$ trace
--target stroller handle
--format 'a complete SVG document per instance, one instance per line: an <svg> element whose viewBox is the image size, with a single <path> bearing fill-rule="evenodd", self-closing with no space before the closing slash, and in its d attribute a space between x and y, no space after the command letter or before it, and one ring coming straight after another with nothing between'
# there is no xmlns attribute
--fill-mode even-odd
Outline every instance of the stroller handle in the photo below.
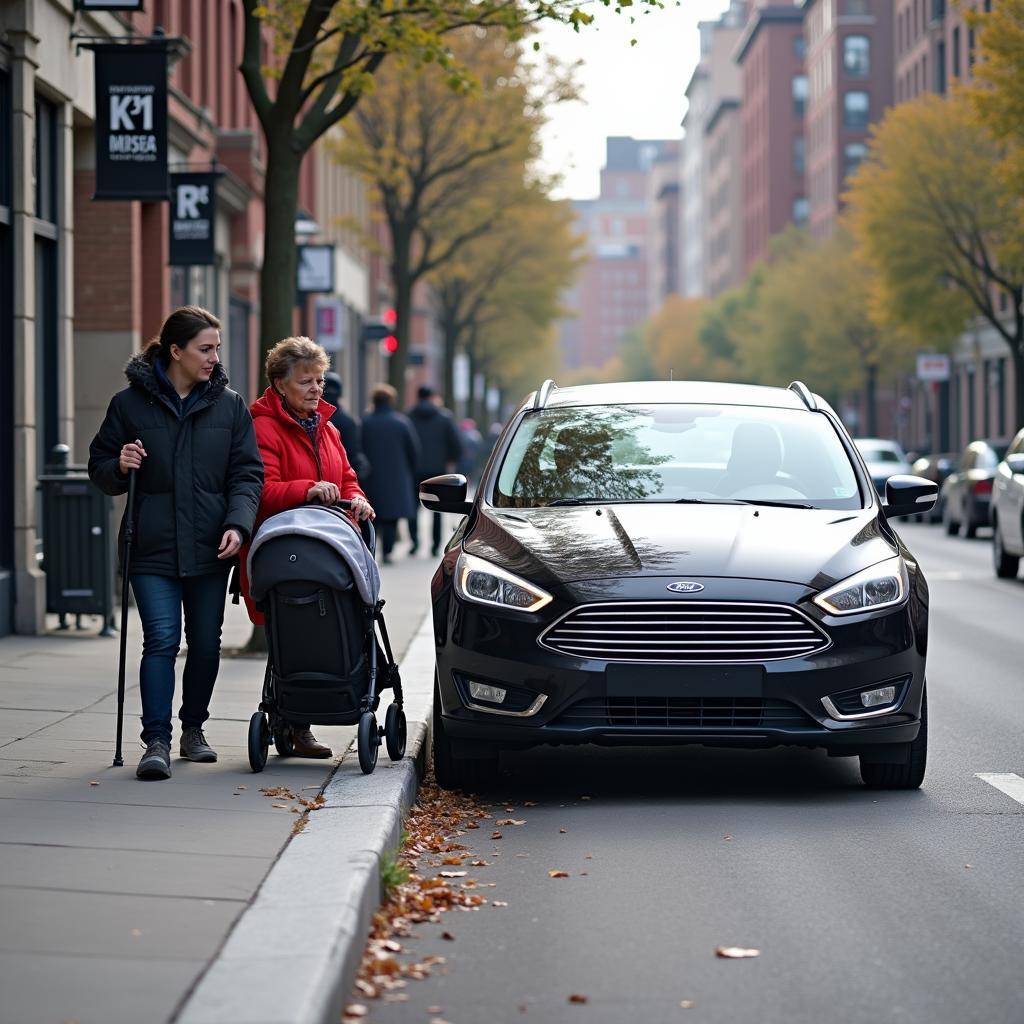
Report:
<svg viewBox="0 0 1024 1024"><path fill-rule="evenodd" d="M371 520L367 519L356 523L363 537L365 544L372 555L375 555L376 537L376 532ZM336 509L345 512L349 511L352 506L352 499L339 499L331 505L323 505L324 508Z"/></svg>

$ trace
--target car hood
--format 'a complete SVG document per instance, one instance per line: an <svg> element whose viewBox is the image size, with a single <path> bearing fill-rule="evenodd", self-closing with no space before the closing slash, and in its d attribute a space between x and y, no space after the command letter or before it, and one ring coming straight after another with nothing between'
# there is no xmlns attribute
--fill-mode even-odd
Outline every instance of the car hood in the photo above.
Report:
<svg viewBox="0 0 1024 1024"><path fill-rule="evenodd" d="M877 509L843 511L712 504L704 506L653 503L507 510L483 509L464 544L465 549L541 585L617 577L725 577L784 581L820 589L897 553L897 545L882 527Z"/></svg>

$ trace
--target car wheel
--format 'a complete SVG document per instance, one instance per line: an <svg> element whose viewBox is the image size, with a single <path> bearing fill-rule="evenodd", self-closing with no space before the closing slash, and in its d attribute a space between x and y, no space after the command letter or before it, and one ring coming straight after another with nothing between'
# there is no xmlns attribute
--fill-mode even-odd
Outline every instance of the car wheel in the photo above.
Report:
<svg viewBox="0 0 1024 1024"><path fill-rule="evenodd" d="M960 527L960 523L952 518L948 501L947 501L943 510L943 521L947 535L951 536L955 536L959 533Z"/></svg>
<svg viewBox="0 0 1024 1024"><path fill-rule="evenodd" d="M903 763L876 763L865 760L865 756L861 754L860 765L861 778L868 789L893 790L918 789L921 785L925 775L927 759L927 735L928 729L927 696L925 692L922 697L920 729L917 737L910 743L895 745L901 748L905 756Z"/></svg>
<svg viewBox="0 0 1024 1024"><path fill-rule="evenodd" d="M993 545L992 550L994 567L997 577L1007 579L1015 578L1018 573L1020 558L1007 553L1004 546L1000 528L997 519L993 531Z"/></svg>
<svg viewBox="0 0 1024 1024"><path fill-rule="evenodd" d="M433 707L433 766L435 780L442 789L478 792L494 787L498 776L499 759L497 753L485 756L464 756L457 741L450 738L445 731L442 717L438 683L435 675Z"/></svg>

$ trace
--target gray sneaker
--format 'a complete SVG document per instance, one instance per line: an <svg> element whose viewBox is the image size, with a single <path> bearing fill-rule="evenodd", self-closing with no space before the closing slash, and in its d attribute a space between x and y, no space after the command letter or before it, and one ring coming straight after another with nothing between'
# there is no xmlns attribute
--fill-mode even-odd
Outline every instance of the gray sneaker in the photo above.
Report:
<svg viewBox="0 0 1024 1024"><path fill-rule="evenodd" d="M157 738L149 741L146 750L137 767L136 774L139 779L150 780L163 780L171 777L170 751L170 744L162 739Z"/></svg>
<svg viewBox="0 0 1024 1024"><path fill-rule="evenodd" d="M202 729L198 727L184 727L182 733L180 741L180 756L194 762L205 763L215 763L219 756L207 742Z"/></svg>

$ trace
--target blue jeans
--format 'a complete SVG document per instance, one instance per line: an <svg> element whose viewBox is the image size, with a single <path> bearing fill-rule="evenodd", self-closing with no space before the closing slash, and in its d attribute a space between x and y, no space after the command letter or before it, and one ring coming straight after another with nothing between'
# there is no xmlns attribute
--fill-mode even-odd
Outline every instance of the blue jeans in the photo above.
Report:
<svg viewBox="0 0 1024 1024"><path fill-rule="evenodd" d="M171 720L175 681L175 660L179 651L183 610L188 649L183 674L182 699L179 718L183 727L202 726L209 716L209 705L219 666L221 633L228 575L225 571L188 578L133 573L131 581L143 628L143 651L140 670L140 684L142 703L142 738L144 742L159 738L170 743L172 732Z"/></svg>

